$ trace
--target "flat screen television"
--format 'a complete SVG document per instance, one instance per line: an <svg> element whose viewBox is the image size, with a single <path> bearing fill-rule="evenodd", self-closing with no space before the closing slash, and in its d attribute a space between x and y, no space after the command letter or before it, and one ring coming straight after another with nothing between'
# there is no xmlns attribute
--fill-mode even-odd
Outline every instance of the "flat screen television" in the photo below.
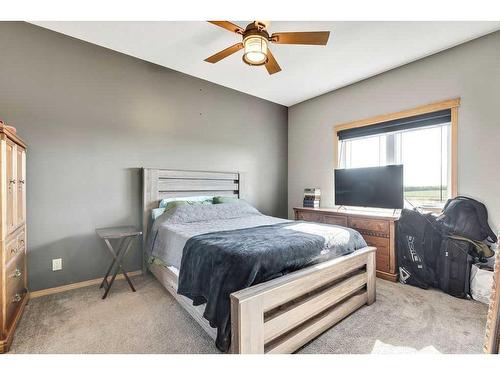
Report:
<svg viewBox="0 0 500 375"><path fill-rule="evenodd" d="M335 204L338 205L398 209L403 209L403 165L391 165L382 167L339 169L335 169Z"/></svg>

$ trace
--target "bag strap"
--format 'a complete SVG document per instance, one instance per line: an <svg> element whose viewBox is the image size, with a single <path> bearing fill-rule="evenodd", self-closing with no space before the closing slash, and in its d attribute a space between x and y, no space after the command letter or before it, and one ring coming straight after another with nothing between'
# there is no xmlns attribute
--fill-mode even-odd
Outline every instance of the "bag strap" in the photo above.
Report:
<svg viewBox="0 0 500 375"><path fill-rule="evenodd" d="M448 235L447 237L454 240L460 241L467 242L473 245L476 249L478 253L483 255L484 257L488 258L492 257L495 253L484 243L479 241L472 240L465 237L460 236L456 235Z"/></svg>

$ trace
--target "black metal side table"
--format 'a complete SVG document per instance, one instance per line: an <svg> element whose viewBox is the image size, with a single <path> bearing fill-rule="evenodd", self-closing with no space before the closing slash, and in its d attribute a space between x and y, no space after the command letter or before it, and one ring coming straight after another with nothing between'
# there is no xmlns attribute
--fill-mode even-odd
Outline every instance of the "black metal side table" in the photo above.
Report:
<svg viewBox="0 0 500 375"><path fill-rule="evenodd" d="M142 232L131 226L125 226L121 227L117 227L96 229L97 235L104 240L107 248L110 252L113 258L112 262L109 267L99 288L104 288L105 292L102 299L105 299L108 295L112 285L118 273L121 271L128 283L132 291L136 291L122 264L123 259L130 248L132 241L137 237L141 236ZM113 273L110 282L108 282L108 277L113 270ZM111 240L116 240L115 247L112 247Z"/></svg>

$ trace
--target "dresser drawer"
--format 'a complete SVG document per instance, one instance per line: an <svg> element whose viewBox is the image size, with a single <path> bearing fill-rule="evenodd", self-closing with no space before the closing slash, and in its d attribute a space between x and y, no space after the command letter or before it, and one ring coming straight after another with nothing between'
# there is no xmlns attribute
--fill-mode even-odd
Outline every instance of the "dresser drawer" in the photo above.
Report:
<svg viewBox="0 0 500 375"><path fill-rule="evenodd" d="M324 215L323 218L323 222L327 224L336 225L347 227L347 218L344 216L338 216L328 215Z"/></svg>
<svg viewBox="0 0 500 375"><path fill-rule="evenodd" d="M319 213L304 211L299 211L297 215L299 220L311 221L316 222L323 222L322 217L323 219L323 215Z"/></svg>
<svg viewBox="0 0 500 375"><path fill-rule="evenodd" d="M9 240L4 248L6 253L5 260L5 265L9 264L10 260L14 258L17 255L18 251L18 243L17 238L13 238Z"/></svg>
<svg viewBox="0 0 500 375"><path fill-rule="evenodd" d="M24 228L24 226L17 237L16 237L18 245L18 252L21 252L26 253L26 234Z"/></svg>
<svg viewBox="0 0 500 375"><path fill-rule="evenodd" d="M376 258L376 270L386 272L390 272L390 261L389 256L379 253L377 249Z"/></svg>
<svg viewBox="0 0 500 375"><path fill-rule="evenodd" d="M16 315L16 313L26 293L25 284L25 253L19 253L12 261L7 268L5 277L6 281L6 318L7 326L10 326Z"/></svg>
<svg viewBox="0 0 500 375"><path fill-rule="evenodd" d="M362 218L350 217L348 220L349 227L359 230L364 231L384 233L389 233L389 222L385 220L367 219Z"/></svg>
<svg viewBox="0 0 500 375"><path fill-rule="evenodd" d="M389 250L390 242L388 238L383 238L374 236L364 235L363 236L369 247L370 246L372 246L377 248L377 254L382 254L388 257L389 257Z"/></svg>
<svg viewBox="0 0 500 375"><path fill-rule="evenodd" d="M6 255L5 259L6 259L5 264L8 265L11 259L12 259L21 253L25 253L26 246L25 243L25 232L23 227L21 230L17 231L12 235L8 237L5 248Z"/></svg>

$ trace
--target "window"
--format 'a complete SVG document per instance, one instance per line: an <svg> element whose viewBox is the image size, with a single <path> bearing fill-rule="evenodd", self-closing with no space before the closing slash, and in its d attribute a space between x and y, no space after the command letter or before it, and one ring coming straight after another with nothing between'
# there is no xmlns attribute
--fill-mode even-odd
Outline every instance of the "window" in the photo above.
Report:
<svg viewBox="0 0 500 375"><path fill-rule="evenodd" d="M422 207L441 207L451 197L456 195L456 132L456 106L445 110L426 112L411 116L405 116L401 113L391 119L391 115L386 116L391 120L376 122L367 119L368 124L363 126L362 121L356 123L352 128L348 124L339 126L334 129L337 137L337 168L355 168L381 166L395 164L404 164L404 197L412 205ZM413 115L416 110L410 111Z"/></svg>

